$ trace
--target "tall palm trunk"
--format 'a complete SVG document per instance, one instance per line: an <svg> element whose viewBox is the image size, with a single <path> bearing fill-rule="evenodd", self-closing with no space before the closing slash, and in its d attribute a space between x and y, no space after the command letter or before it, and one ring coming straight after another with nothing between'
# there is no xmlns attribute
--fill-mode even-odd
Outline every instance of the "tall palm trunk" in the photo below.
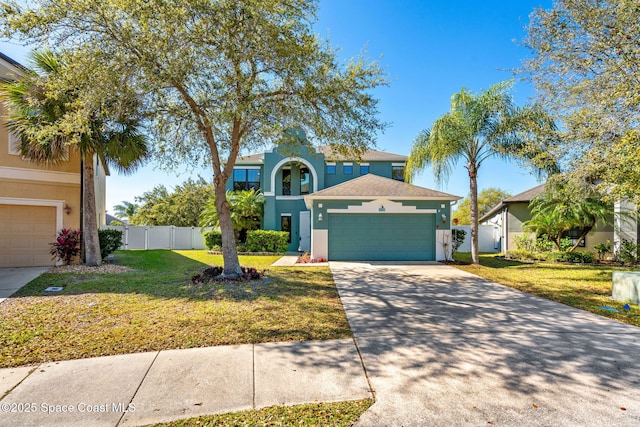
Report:
<svg viewBox="0 0 640 427"><path fill-rule="evenodd" d="M96 206L95 185L95 157L91 154L84 154L83 158L83 216L82 220L83 226L83 233L85 256L85 264L89 266L97 266L101 264L101 257L98 230Z"/></svg>
<svg viewBox="0 0 640 427"><path fill-rule="evenodd" d="M223 255L223 261L224 267L222 275L226 277L236 277L242 273L241 267L239 261L236 246L236 240L233 226L231 218L230 206L227 200L225 188L222 182L215 182L215 203L221 232Z"/></svg>
<svg viewBox="0 0 640 427"><path fill-rule="evenodd" d="M478 199L477 176L477 166L470 161L468 165L468 170L470 181L470 208L471 230L471 246L472 264L479 264L478 247Z"/></svg>

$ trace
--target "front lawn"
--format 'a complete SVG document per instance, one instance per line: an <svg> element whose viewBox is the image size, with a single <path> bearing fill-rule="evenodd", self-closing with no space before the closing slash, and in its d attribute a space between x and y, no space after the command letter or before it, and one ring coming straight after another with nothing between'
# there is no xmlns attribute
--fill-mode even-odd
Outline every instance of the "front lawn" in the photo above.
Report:
<svg viewBox="0 0 640 427"><path fill-rule="evenodd" d="M630 304L631 312L623 309L624 302L616 301L611 299L612 289L612 272L617 271L639 270L626 267L595 265L579 265L541 262L537 263L526 263L501 259L494 254L480 254L480 266L468 265L456 265L456 267L493 281L519 290L624 322L636 326L640 326L640 306ZM461 253L455 255L456 260L470 262L471 258L469 253ZM620 312L614 312L603 309L602 305L615 308Z"/></svg>
<svg viewBox="0 0 640 427"><path fill-rule="evenodd" d="M191 277L200 272L208 265L222 265L222 257L201 251L150 250L152 251L117 251L117 262L134 270L119 274L44 274L0 305L0 368L53 361L138 352L232 344L344 338L352 335L328 267L296 268L269 268L266 279L247 283L229 282L224 283L192 284ZM241 265L262 270L272 264L279 256L240 256ZM43 291L47 286L61 286L65 289L57 294Z"/></svg>
<svg viewBox="0 0 640 427"><path fill-rule="evenodd" d="M345 427L353 425L358 419L373 403L373 399L364 399L366 400L329 403L320 403L290 406L277 406L254 410L224 414L207 416L176 421L158 425L158 427L214 426L218 427L253 426L320 426Z"/></svg>

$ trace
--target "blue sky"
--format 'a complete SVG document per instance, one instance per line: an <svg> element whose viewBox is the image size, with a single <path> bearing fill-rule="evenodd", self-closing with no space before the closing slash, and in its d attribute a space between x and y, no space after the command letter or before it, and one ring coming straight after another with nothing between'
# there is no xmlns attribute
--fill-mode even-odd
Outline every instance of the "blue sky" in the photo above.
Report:
<svg viewBox="0 0 640 427"><path fill-rule="evenodd" d="M378 149L407 156L414 138L449 109L450 96L465 87L475 92L512 77L510 70L519 66L530 52L516 43L523 39L530 14L535 7L551 7L551 0L492 0L476 1L390 0L320 0L316 32L341 50L341 56L345 61L366 49L369 58L379 60L389 75L390 86L376 89L375 94L380 101L381 120L392 124L377 140ZM112 206L124 200L133 202L135 197L159 184L172 187L192 176L211 177L211 170L182 165L180 173L162 171L151 163L131 176L120 176L115 173L107 179L107 209L112 213ZM478 179L479 189L497 187L514 194L539 184L530 170L492 158L481 166ZM465 197L470 189L464 164L460 163L447 182L440 186L434 181L432 170L426 169L413 183ZM512 93L518 104L524 104L534 93L526 82L517 82ZM24 47L1 43L0 51L23 63L28 50Z"/></svg>

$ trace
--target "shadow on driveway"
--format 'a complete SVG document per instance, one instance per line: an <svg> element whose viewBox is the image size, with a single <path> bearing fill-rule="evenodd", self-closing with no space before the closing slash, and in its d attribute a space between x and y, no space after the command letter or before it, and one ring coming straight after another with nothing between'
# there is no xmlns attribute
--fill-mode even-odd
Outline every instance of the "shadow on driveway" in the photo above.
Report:
<svg viewBox="0 0 640 427"><path fill-rule="evenodd" d="M640 425L640 329L508 288L451 267L432 264L393 265L386 263L331 263L332 272L376 395L376 404L361 417L360 425L523 425Z"/></svg>

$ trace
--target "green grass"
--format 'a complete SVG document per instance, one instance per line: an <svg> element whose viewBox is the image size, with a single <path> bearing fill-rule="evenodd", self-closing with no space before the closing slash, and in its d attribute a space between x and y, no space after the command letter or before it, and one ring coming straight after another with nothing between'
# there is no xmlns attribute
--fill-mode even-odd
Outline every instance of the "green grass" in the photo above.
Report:
<svg viewBox="0 0 640 427"><path fill-rule="evenodd" d="M209 265L222 265L221 255L208 255L203 251L182 251L152 250L148 251L121 251L116 254L118 263L134 269L129 273L92 275L45 273L3 303L0 312L0 367L9 367L53 361L168 349L279 341L294 341L351 337L351 333L329 269L325 267L283 268L269 268L265 281L192 284L191 277ZM263 269L277 260L278 256L240 256L241 265ZM47 286L63 286L64 291L54 294L43 292Z"/></svg>
<svg viewBox="0 0 640 427"><path fill-rule="evenodd" d="M276 406L262 409L217 415L205 416L172 422L158 425L165 427L209 426L223 427L248 426L324 426L345 427L353 425L357 420L373 403L373 399L333 403L324 403L289 406Z"/></svg>
<svg viewBox="0 0 640 427"><path fill-rule="evenodd" d="M557 263L525 263L500 259L494 254L480 254L480 265L456 265L455 267L519 290L627 323L636 326L640 326L640 306L630 304L632 311L625 311L622 307L625 303L611 299L612 289L612 272L617 271L623 271L638 270L638 268L598 265L573 265ZM462 253L455 256L457 260L470 262L471 258L469 253ZM600 308L604 305L616 308L621 312L613 312Z"/></svg>

